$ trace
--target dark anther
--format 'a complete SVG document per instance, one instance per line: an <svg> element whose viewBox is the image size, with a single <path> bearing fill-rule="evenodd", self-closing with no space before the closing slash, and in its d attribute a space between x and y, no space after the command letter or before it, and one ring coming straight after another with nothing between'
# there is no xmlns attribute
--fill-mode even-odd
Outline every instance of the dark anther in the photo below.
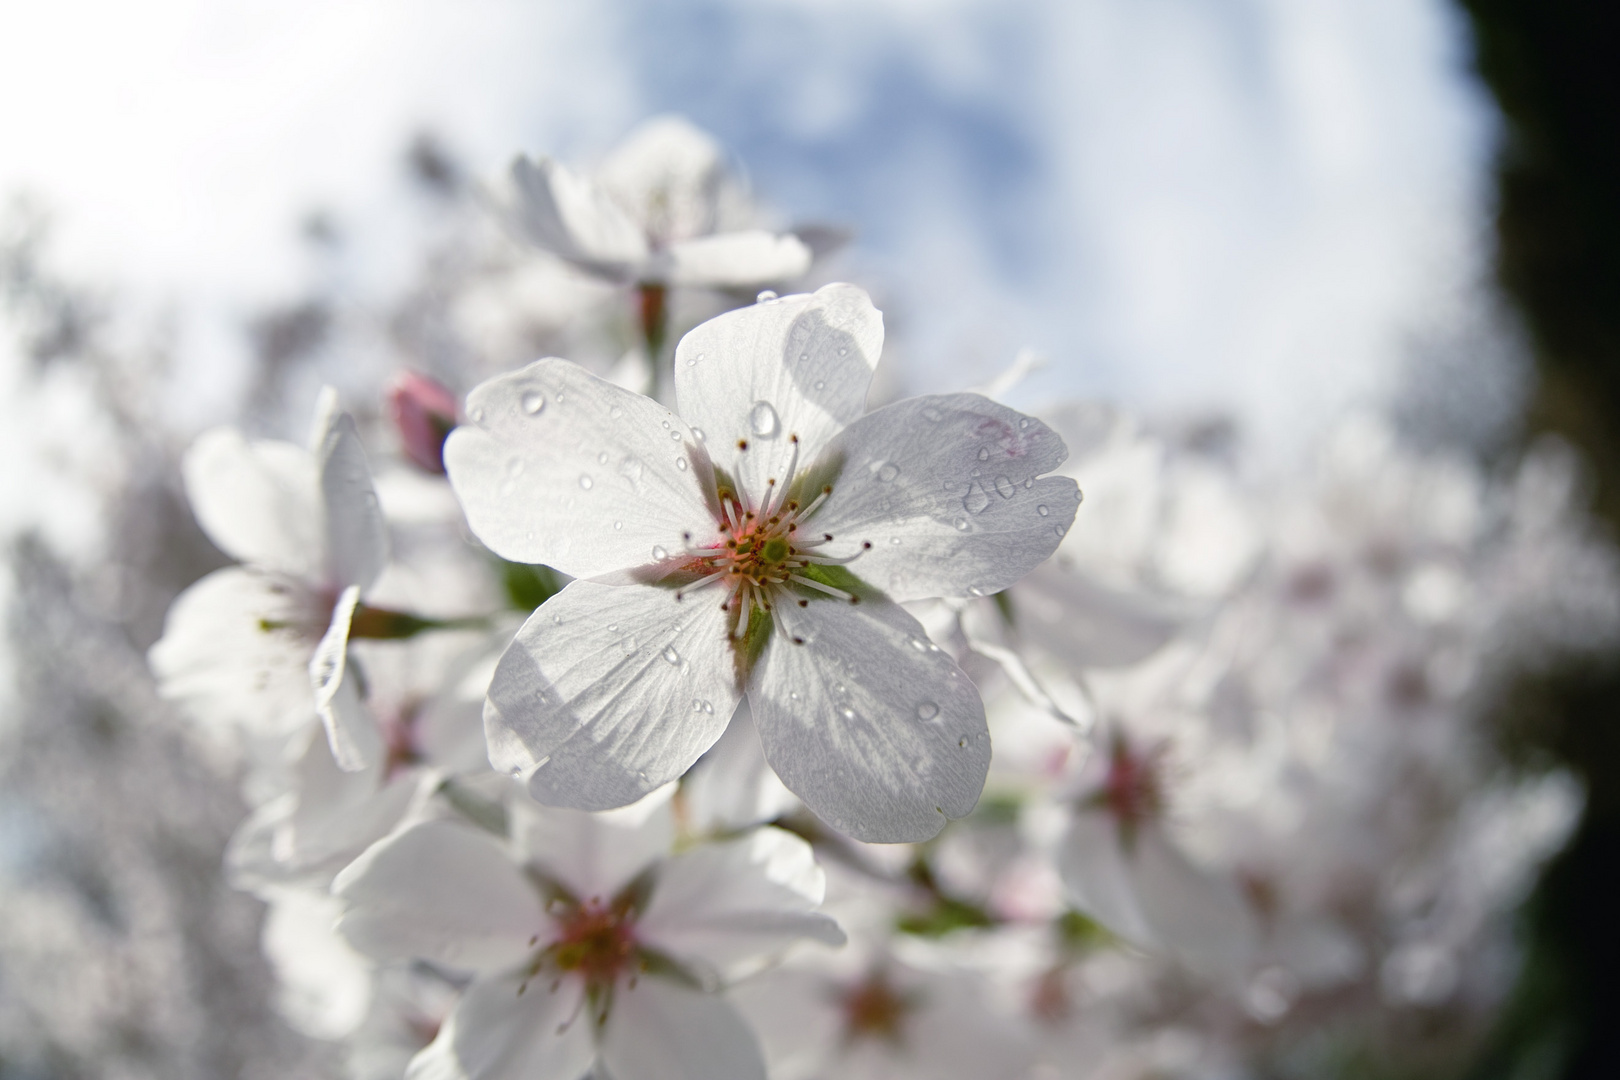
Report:
<svg viewBox="0 0 1620 1080"><path fill-rule="evenodd" d="M748 449L748 443L746 439L739 439L737 443L738 450L745 451Z"/></svg>
<svg viewBox="0 0 1620 1080"><path fill-rule="evenodd" d="M801 645L805 644L805 639L799 636L794 636L791 641L796 645Z"/></svg>
<svg viewBox="0 0 1620 1080"><path fill-rule="evenodd" d="M872 543L869 541L863 541L862 546L862 550L868 550L872 548Z"/></svg>
<svg viewBox="0 0 1620 1080"><path fill-rule="evenodd" d="M805 599L801 599L797 601L798 605L802 608L808 607L809 601Z"/></svg>

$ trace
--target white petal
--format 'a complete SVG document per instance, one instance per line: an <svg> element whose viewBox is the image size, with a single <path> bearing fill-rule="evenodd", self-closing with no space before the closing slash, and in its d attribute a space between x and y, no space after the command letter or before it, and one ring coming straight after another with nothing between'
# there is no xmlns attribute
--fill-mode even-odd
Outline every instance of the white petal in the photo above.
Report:
<svg viewBox="0 0 1620 1080"><path fill-rule="evenodd" d="M677 345L675 380L679 409L688 422L703 430L716 465L728 470L752 498L760 499L771 476L787 484L785 473L791 454L790 436L797 434L801 441L800 469L808 465L817 450L864 411L869 384L884 341L882 318L864 291L852 285L832 284L813 293L787 296L722 314L690 331ZM736 450L739 440L749 443L746 451Z"/></svg>
<svg viewBox="0 0 1620 1080"><path fill-rule="evenodd" d="M741 703L721 739L699 761L682 781L689 828L697 834L729 832L774 820L793 808L798 802L777 777L765 758L746 698Z"/></svg>
<svg viewBox="0 0 1620 1080"><path fill-rule="evenodd" d="M363 594L376 580L388 558L388 529L353 419L345 412L334 417L324 436L320 453L320 482L329 562L327 581L335 586L357 586Z"/></svg>
<svg viewBox="0 0 1620 1080"><path fill-rule="evenodd" d="M746 230L695 238L675 243L663 253L659 267L668 283L676 285L718 288L746 288L794 280L808 271L813 257L809 247L793 234L775 234L762 230Z"/></svg>
<svg viewBox="0 0 1620 1080"><path fill-rule="evenodd" d="M355 679L349 675L347 660L348 635L354 612L359 600L359 586L351 585L344 589L334 606L331 624L314 651L308 666L316 710L323 723L334 759L343 771L355 772L375 763L382 754L382 741L376 725L360 700Z"/></svg>
<svg viewBox="0 0 1620 1080"><path fill-rule="evenodd" d="M982 701L971 681L944 652L931 645L918 622L897 606L874 596L854 606L837 600L813 601L805 609L782 603L790 633L806 640L801 646L782 633L772 635L750 683L749 699L766 757L788 787L828 824L857 839L875 842L921 841L938 833L948 820L964 816L974 808L987 775L990 747Z"/></svg>
<svg viewBox="0 0 1620 1080"><path fill-rule="evenodd" d="M515 846L529 862L571 890L578 899L610 900L651 863L667 855L674 843L674 821L668 805L670 791L662 789L638 803L613 811L594 813L520 804L511 810Z"/></svg>
<svg viewBox="0 0 1620 1080"><path fill-rule="evenodd" d="M534 163L520 156L512 166L511 177L517 193L517 222L533 243L580 266L611 278L621 278L648 256L644 231L604 187L546 158Z"/></svg>
<svg viewBox="0 0 1620 1080"><path fill-rule="evenodd" d="M622 984L616 990L602 1043L601 1058L613 1080L765 1080L763 1055L755 1037L736 1010L722 997L689 989L657 977L642 977L632 988Z"/></svg>
<svg viewBox="0 0 1620 1080"><path fill-rule="evenodd" d="M673 857L660 868L652 898L637 925L638 935L653 947L728 982L753 972L800 940L810 939L841 946L846 938L833 919L816 911L825 895L825 878L807 842L775 827L764 827L731 842L704 845Z"/></svg>
<svg viewBox="0 0 1620 1080"><path fill-rule="evenodd" d="M148 657L164 697L181 703L187 713L209 729L234 730L254 736L283 736L316 717L308 670L314 636L299 628L308 621L317 602L301 586L234 567L214 572L194 584L177 598L166 615L164 635L151 649Z"/></svg>
<svg viewBox="0 0 1620 1080"><path fill-rule="evenodd" d="M834 534L840 553L864 541L873 545L850 569L898 601L944 596L988 595L1010 586L1051 555L1074 519L1080 495L1072 478L1042 476L1064 461L1067 449L1045 424L974 394L954 394L907 399L870 413L851 424L822 455L822 462L842 461L831 498L811 520L810 530Z"/></svg>
<svg viewBox="0 0 1620 1080"><path fill-rule="evenodd" d="M577 580L536 610L500 661L490 688L484 723L493 767L523 777L537 802L597 811L627 805L685 772L721 735L740 695L718 595L705 591L680 601L673 590L643 585L612 586Z"/></svg>
<svg viewBox="0 0 1620 1080"><path fill-rule="evenodd" d="M334 875L371 844L387 835L403 818L416 792L416 782L406 775L384 785L379 766L358 772L342 772L334 761L325 737L314 732L296 763L292 790L261 805L234 833L225 857L232 886L255 891L276 884L305 884L326 890Z"/></svg>
<svg viewBox="0 0 1620 1080"><path fill-rule="evenodd" d="M1169 642L1193 614L1189 606L1144 593L1127 593L1097 582L1075 569L1065 569L1053 561L1038 567L1013 589L1014 612L1021 630L1053 655L1079 668L1129 666L1147 657Z"/></svg>
<svg viewBox="0 0 1620 1080"><path fill-rule="evenodd" d="M1231 880L1194 866L1157 827L1142 830L1129 862L1135 876L1140 906L1161 943L1194 968L1211 974L1232 973L1249 961L1260 932L1241 892Z"/></svg>
<svg viewBox="0 0 1620 1080"><path fill-rule="evenodd" d="M182 462L182 475L192 510L203 530L220 549L246 564L290 575L310 583L324 580L326 552L322 528L316 463L307 451L292 444L268 441L250 442L234 429L220 428L203 433L188 450Z"/></svg>
<svg viewBox="0 0 1620 1080"><path fill-rule="evenodd" d="M341 1039L352 1033L365 1017L372 999L372 966L333 930L339 914L339 903L328 895L300 890L281 890L269 905L261 935L262 951L277 975L277 1009L295 1030L319 1039Z"/></svg>
<svg viewBox="0 0 1620 1080"><path fill-rule="evenodd" d="M498 839L475 828L449 820L434 820L415 825L371 846L336 878L332 891L346 903L339 929L358 950L378 960L426 959L456 969L485 970L515 964L531 950L530 939L550 933L550 921L541 911L539 896Z"/></svg>
<svg viewBox="0 0 1620 1080"><path fill-rule="evenodd" d="M581 1080L594 1058L592 1024L582 1001L583 985L578 979L564 979L554 991L548 980L528 981L519 973L478 980L469 987L433 1043L415 1055L405 1075L407 1080Z"/></svg>
<svg viewBox="0 0 1620 1080"><path fill-rule="evenodd" d="M469 424L455 429L444 446L448 473L474 532L498 554L514 561L548 564L572 576L588 577L659 561L664 553L679 554L685 532L711 521L691 458L689 429L671 412L650 399L619 389L565 360L546 359L481 384L468 397Z"/></svg>
<svg viewBox="0 0 1620 1080"><path fill-rule="evenodd" d="M599 181L662 244L710 232L715 228L719 201L725 181L724 152L718 141L681 116L665 115L647 119L630 132L603 161L597 173Z"/></svg>
<svg viewBox="0 0 1620 1080"><path fill-rule="evenodd" d="M1112 932L1140 946L1152 948L1160 945L1140 907L1133 877L1120 839L1118 826L1110 815L1102 811L1081 809L1074 814L1059 850L1058 859L1060 873L1077 906Z"/></svg>

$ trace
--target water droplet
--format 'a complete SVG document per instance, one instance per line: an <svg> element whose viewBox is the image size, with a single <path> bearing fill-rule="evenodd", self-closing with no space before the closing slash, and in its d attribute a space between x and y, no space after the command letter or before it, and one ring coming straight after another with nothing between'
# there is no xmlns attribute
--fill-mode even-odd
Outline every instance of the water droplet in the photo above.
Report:
<svg viewBox="0 0 1620 1080"><path fill-rule="evenodd" d="M661 651L661 655L665 661L671 664L677 664L680 659L678 652L673 646L667 646Z"/></svg>
<svg viewBox="0 0 1620 1080"><path fill-rule="evenodd" d="M969 740L967 736L963 736L959 738L958 744L959 748L965 748L969 745Z"/></svg>
<svg viewBox="0 0 1620 1080"><path fill-rule="evenodd" d="M644 771L638 771L637 775L639 780L645 782L648 778L648 774Z"/></svg>
<svg viewBox="0 0 1620 1080"><path fill-rule="evenodd" d="M773 439L780 431L780 420L774 407L768 401L757 401L750 410L749 419L751 429L755 436L765 439Z"/></svg>
<svg viewBox="0 0 1620 1080"><path fill-rule="evenodd" d="M484 421L485 413L481 406L471 410L469 416L474 422L480 424Z"/></svg>
<svg viewBox="0 0 1620 1080"><path fill-rule="evenodd" d="M666 549L659 545L655 545L652 549L651 554L654 561L663 561L668 557L668 553Z"/></svg>
<svg viewBox="0 0 1620 1080"><path fill-rule="evenodd" d="M622 531L623 525L623 521L615 521L613 527L615 531Z"/></svg>
<svg viewBox="0 0 1620 1080"><path fill-rule="evenodd" d="M926 701L919 704L916 711L919 718L925 720L930 720L935 718L939 713L939 708L934 702Z"/></svg>
<svg viewBox="0 0 1620 1080"><path fill-rule="evenodd" d="M681 434L678 430L672 430L670 433L672 439L676 441L680 441L682 437Z"/></svg>
<svg viewBox="0 0 1620 1080"><path fill-rule="evenodd" d="M900 469L896 464L890 462L883 465L879 468L876 474L876 478L883 483L892 482L899 475Z"/></svg>
<svg viewBox="0 0 1620 1080"><path fill-rule="evenodd" d="M1047 506L1043 504L1037 506L1037 514L1044 517L1049 515L1049 510Z"/></svg>
<svg viewBox="0 0 1620 1080"><path fill-rule="evenodd" d="M790 691L790 699L796 701L800 700L800 694L796 691Z"/></svg>
<svg viewBox="0 0 1620 1080"><path fill-rule="evenodd" d="M610 407L609 414L610 419L616 419L622 416L623 412L622 408L616 405Z"/></svg>
<svg viewBox="0 0 1620 1080"><path fill-rule="evenodd" d="M683 457L677 457L676 462L677 468L681 471L687 471L688 467L688 461Z"/></svg>
<svg viewBox="0 0 1620 1080"><path fill-rule="evenodd" d="M1062 525L1054 526L1054 531L1057 536L1061 537L1066 534L1066 527Z"/></svg>
<svg viewBox="0 0 1620 1080"><path fill-rule="evenodd" d="M706 437L702 429L694 426L690 429L693 437L696 441L700 443L704 442Z"/></svg>
<svg viewBox="0 0 1620 1080"><path fill-rule="evenodd" d="M666 419L661 422L662 426L665 430L669 430L671 427L670 421Z"/></svg>
<svg viewBox="0 0 1620 1080"><path fill-rule="evenodd" d="M809 353L801 353L798 359L802 362L808 361L809 357Z"/></svg>
<svg viewBox="0 0 1620 1080"><path fill-rule="evenodd" d="M970 488L967 494L962 500L962 504L965 510L972 514L979 514L984 512L990 504L990 497L981 484L975 482Z"/></svg>
<svg viewBox="0 0 1620 1080"><path fill-rule="evenodd" d="M510 775L515 779L521 779L522 775L522 770L521 766L513 766L510 770Z"/></svg>
<svg viewBox="0 0 1620 1080"><path fill-rule="evenodd" d="M778 294L774 290L766 289L759 292L756 298L756 303L765 303L777 299Z"/></svg>
<svg viewBox="0 0 1620 1080"><path fill-rule="evenodd" d="M598 454L597 458L599 465L604 465L608 464L609 458L608 452L603 451Z"/></svg>
<svg viewBox="0 0 1620 1080"><path fill-rule="evenodd" d="M911 638L910 643L913 648L920 652L924 652L928 651L928 642L917 638Z"/></svg>
<svg viewBox="0 0 1620 1080"><path fill-rule="evenodd" d="M895 546L899 546L902 542L899 537L890 537L890 544Z"/></svg>
<svg viewBox="0 0 1620 1080"><path fill-rule="evenodd" d="M1016 491L1016 487L1008 477L1004 476L998 476L994 482L994 487L998 495L1004 499L1008 499L1012 498Z"/></svg>
<svg viewBox="0 0 1620 1080"><path fill-rule="evenodd" d="M981 587L975 585L968 588L969 594L975 597L983 597L987 594Z"/></svg>
<svg viewBox="0 0 1620 1080"><path fill-rule="evenodd" d="M853 709L846 706L839 709L840 714L846 721L853 721L858 717Z"/></svg>
<svg viewBox="0 0 1620 1080"><path fill-rule="evenodd" d="M562 404L565 399L564 395L561 391L556 394L556 400L558 404Z"/></svg>
<svg viewBox="0 0 1620 1080"><path fill-rule="evenodd" d="M1030 423L1030 419L1027 417L1022 417L1018 423L1018 427L1022 430L1027 429Z"/></svg>
<svg viewBox="0 0 1620 1080"><path fill-rule="evenodd" d="M618 624L609 624L608 631L611 633L616 633L618 630Z"/></svg>
<svg viewBox="0 0 1620 1080"><path fill-rule="evenodd" d="M713 714L713 707L711 703L705 700L694 701L693 711L698 713Z"/></svg>
<svg viewBox="0 0 1620 1080"><path fill-rule="evenodd" d="M561 614L553 614L553 621L555 625L561 625L563 621Z"/></svg>
<svg viewBox="0 0 1620 1080"><path fill-rule="evenodd" d="M837 349L837 353L840 357L848 355L849 349L846 347L841 347Z"/></svg>
<svg viewBox="0 0 1620 1080"><path fill-rule="evenodd" d="M588 474L581 474L579 478L579 486L584 490L590 490L593 486L593 480Z"/></svg>
<svg viewBox="0 0 1620 1080"><path fill-rule="evenodd" d="M820 391L825 389L825 381L821 380L817 380L814 385L814 390Z"/></svg>
<svg viewBox="0 0 1620 1080"><path fill-rule="evenodd" d="M979 461L986 461L989 456L989 451L987 447L981 447L978 453L977 457Z"/></svg>
<svg viewBox="0 0 1620 1080"><path fill-rule="evenodd" d="M1033 478L1028 478L1023 482L1023 486L1026 490L1032 488L1033 484Z"/></svg>
<svg viewBox="0 0 1620 1080"><path fill-rule="evenodd" d="M545 396L538 391L531 390L525 392L521 395L520 402L523 412L531 416L537 415L543 411L545 404Z"/></svg>
<svg viewBox="0 0 1620 1080"><path fill-rule="evenodd" d="M943 414L936 408L931 406L925 408L922 412L923 417L932 422L938 422L943 419Z"/></svg>
<svg viewBox="0 0 1620 1080"><path fill-rule="evenodd" d="M969 531L970 525L967 519L962 517L955 518L954 524L958 531Z"/></svg>

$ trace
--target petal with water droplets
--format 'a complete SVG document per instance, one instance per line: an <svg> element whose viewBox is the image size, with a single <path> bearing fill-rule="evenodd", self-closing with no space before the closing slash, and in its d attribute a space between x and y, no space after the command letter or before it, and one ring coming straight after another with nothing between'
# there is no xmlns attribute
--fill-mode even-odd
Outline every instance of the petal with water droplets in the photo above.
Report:
<svg viewBox="0 0 1620 1080"><path fill-rule="evenodd" d="M823 461L841 462L832 495L812 520L813 531L831 533L838 540L827 549L840 554L868 541L873 545L849 568L899 602L941 596L988 595L1010 586L1053 553L1073 520L1080 500L1076 483L1067 477L1045 476L1067 456L1063 443L1046 425L973 393L910 398L865 415L845 429L823 455Z"/></svg>
<svg viewBox="0 0 1620 1080"><path fill-rule="evenodd" d="M921 841L938 833L948 820L964 816L975 807L987 774L991 751L983 705L972 682L944 652L929 647L923 627L900 607L873 595L856 605L829 599L784 609L788 635L773 634L753 675L748 696L766 757L787 786L827 823L857 839L876 842ZM926 721L919 716L919 704L926 702L936 709Z"/></svg>
<svg viewBox="0 0 1620 1080"><path fill-rule="evenodd" d="M801 470L817 449L864 411L866 396L883 341L882 317L863 290L851 285L833 283L812 294L792 295L725 313L689 331L676 348L675 384L681 415L704 430L716 465L728 470L754 500L763 496L769 477L785 484L793 434L802 440ZM769 405L777 422L759 425L756 405Z"/></svg>
<svg viewBox="0 0 1620 1080"><path fill-rule="evenodd" d="M652 400L617 387L562 359L544 359L481 384L468 396L469 421L450 435L445 447L446 468L473 530L494 552L514 561L548 564L574 577L589 577L650 563L654 547L680 552L685 532L711 521L695 470L680 468L695 441L679 418Z"/></svg>
<svg viewBox="0 0 1620 1080"><path fill-rule="evenodd" d="M543 804L594 811L627 805L686 771L719 737L740 696L719 592L700 592L680 601L673 590L643 585L610 585L580 580L570 584L531 615L497 666L484 716L491 760L496 769L525 777L531 794ZM693 708L700 700L712 703L712 713Z"/></svg>

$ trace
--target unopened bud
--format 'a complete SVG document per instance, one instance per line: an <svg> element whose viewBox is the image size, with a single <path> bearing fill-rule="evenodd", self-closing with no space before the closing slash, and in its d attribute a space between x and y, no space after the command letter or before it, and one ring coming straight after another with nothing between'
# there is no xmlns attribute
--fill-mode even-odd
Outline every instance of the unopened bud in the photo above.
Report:
<svg viewBox="0 0 1620 1080"><path fill-rule="evenodd" d="M402 371L390 383L385 395L389 412L398 431L406 454L416 464L429 472L444 474L443 444L457 423L458 406L455 396L439 382L415 372Z"/></svg>

